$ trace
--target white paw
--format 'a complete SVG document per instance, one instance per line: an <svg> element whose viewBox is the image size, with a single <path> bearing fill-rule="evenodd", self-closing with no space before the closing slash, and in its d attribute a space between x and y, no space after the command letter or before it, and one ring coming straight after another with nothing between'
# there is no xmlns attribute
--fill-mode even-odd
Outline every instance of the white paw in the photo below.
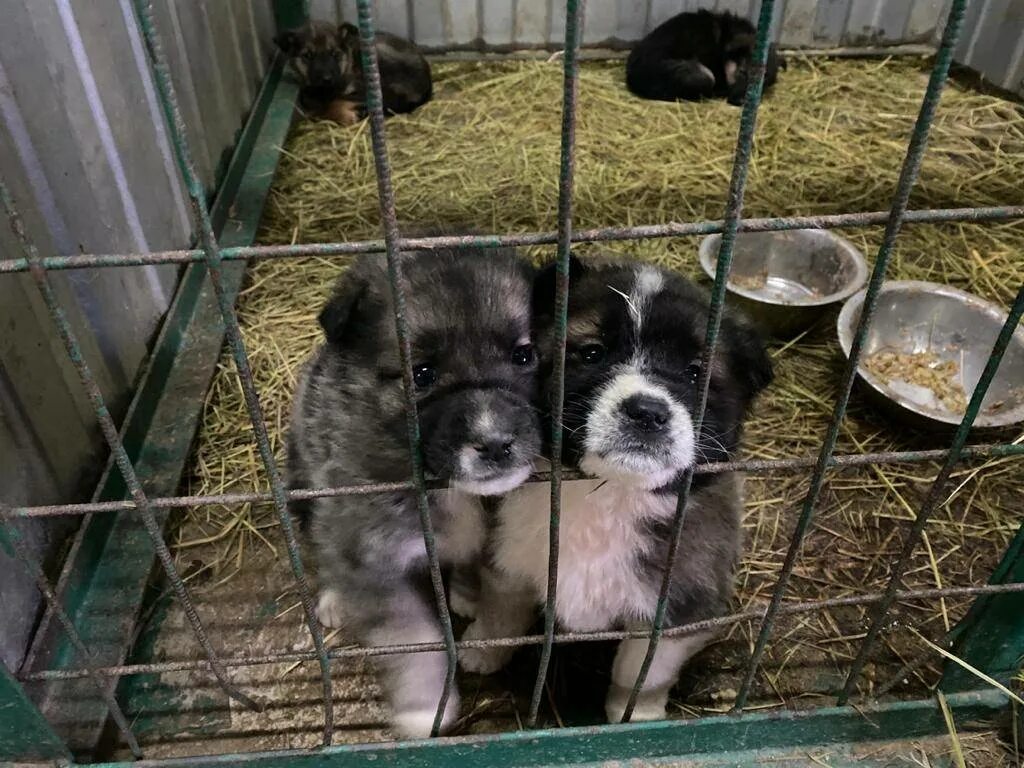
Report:
<svg viewBox="0 0 1024 768"><path fill-rule="evenodd" d="M327 588L322 590L319 596L315 612L320 623L326 627L334 629L343 627L345 618L343 598L339 590Z"/></svg>
<svg viewBox="0 0 1024 768"><path fill-rule="evenodd" d="M466 590L453 587L450 593L449 601L452 612L461 617L468 619L472 619L476 618L478 605L477 600L477 595L470 590Z"/></svg>
<svg viewBox="0 0 1024 768"><path fill-rule="evenodd" d="M667 691L656 690L641 692L638 697L629 722L639 722L661 720L666 719ZM612 685L609 690L605 705L607 719L609 723L620 723L622 718L632 689Z"/></svg>
<svg viewBox="0 0 1024 768"><path fill-rule="evenodd" d="M460 666L466 671L479 674L492 674L500 670L511 659L515 649L511 647L492 647L488 648L468 648L460 649L459 654ZM466 640L477 640L486 639L490 636L481 625L481 621L474 621L467 629L461 639Z"/></svg>
<svg viewBox="0 0 1024 768"><path fill-rule="evenodd" d="M403 739L424 739L430 737L436 713L436 709L399 712L394 713L394 728ZM440 730L442 734L452 726L456 719L458 709L457 698L455 704L450 697L446 707L446 711L443 717Z"/></svg>
<svg viewBox="0 0 1024 768"><path fill-rule="evenodd" d="M509 660L512 654L512 648L467 648L459 650L459 659L461 668L467 672L485 675L493 674L503 668Z"/></svg>

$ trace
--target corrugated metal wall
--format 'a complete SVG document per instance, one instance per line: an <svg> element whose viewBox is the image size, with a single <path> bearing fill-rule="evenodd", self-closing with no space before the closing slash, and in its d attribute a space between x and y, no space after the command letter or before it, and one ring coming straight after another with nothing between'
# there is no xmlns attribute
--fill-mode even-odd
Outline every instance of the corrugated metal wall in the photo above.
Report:
<svg viewBox="0 0 1024 768"><path fill-rule="evenodd" d="M989 81L998 87L1024 95L1024 3L1020 0L975 0L968 7L964 30L956 52L956 60L980 73Z"/></svg>
<svg viewBox="0 0 1024 768"><path fill-rule="evenodd" d="M191 238L186 198L174 161L130 0L35 0L4 3L0 34L0 174L15 196L31 235L44 255L155 250L187 246ZM87 493L98 471L99 439L91 415L35 290L26 276L0 276L0 500L14 504L68 501ZM217 168L230 150L271 59L274 24L271 0L158 0L154 5L192 141L193 152L205 182L212 189ZM116 416L123 413L149 341L171 299L178 278L175 267L74 271L54 276L89 361ZM36 591L21 581L21 569L0 559L0 660L16 666L35 613ZM19 255L11 234L1 226L0 251L5 259ZM57 531L39 528L28 532L43 553Z"/></svg>
<svg viewBox="0 0 1024 768"><path fill-rule="evenodd" d="M561 48L564 32L565 0L376 0L381 29L412 38L424 48L435 50L464 48L502 50L512 48L537 47ZM933 42L947 0L785 0L777 3L776 38L783 45L791 47L831 47ZM752 18L757 11L759 0L588 0L583 44L594 47L621 47L636 40L676 13L703 8L733 12ZM310 0L311 15L316 19L355 21L355 0Z"/></svg>

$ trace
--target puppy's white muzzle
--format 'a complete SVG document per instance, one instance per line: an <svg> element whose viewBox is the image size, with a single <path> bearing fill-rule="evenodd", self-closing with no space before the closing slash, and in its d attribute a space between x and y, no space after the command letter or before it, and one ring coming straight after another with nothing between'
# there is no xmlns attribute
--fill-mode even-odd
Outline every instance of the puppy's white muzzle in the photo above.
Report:
<svg viewBox="0 0 1024 768"><path fill-rule="evenodd" d="M599 391L587 420L581 469L593 475L646 489L655 489L668 483L679 473L691 465L696 457L693 423L688 410L674 399L668 390L632 369L618 374Z"/></svg>

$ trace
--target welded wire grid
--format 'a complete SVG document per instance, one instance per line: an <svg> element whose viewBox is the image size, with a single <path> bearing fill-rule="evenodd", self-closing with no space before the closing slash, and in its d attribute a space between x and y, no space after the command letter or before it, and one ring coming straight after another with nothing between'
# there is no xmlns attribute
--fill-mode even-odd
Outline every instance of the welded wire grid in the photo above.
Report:
<svg viewBox="0 0 1024 768"><path fill-rule="evenodd" d="M900 582L929 516L942 500L953 466L966 458L1024 455L1022 445L964 445L1004 353L1024 313L1024 285L1020 288L949 449L848 455L833 454L856 371L898 233L904 223L1024 219L1024 206L907 211L907 203L919 170L934 112L947 76L967 0L953 0L927 88L889 211L805 217L742 219L743 194L761 96L774 0L762 0L752 72L742 112L724 220L573 231L571 214L579 39L584 15L583 0L567 2L559 207L556 231L512 236L480 236L403 239L398 231L387 151L371 0L358 0L359 26L384 241L283 246L219 248L200 182L195 173L179 109L148 0L136 0L136 9L178 161L191 198L199 242L196 248L147 253L41 257L27 236L7 188L0 184L0 198L23 252L21 257L0 261L0 273L28 273L37 286L81 380L131 498L124 501L0 508L0 543L24 563L82 658L92 658L38 565L20 544L12 519L107 512L139 513L205 657L198 660L40 671L23 675L25 681L93 678L134 756L140 754L138 743L106 679L125 675L190 670L210 671L227 693L250 708L261 706L231 684L227 668L287 662L319 661L322 676L325 744L331 743L333 722L329 660L444 650L450 662L446 684L433 724L436 733L454 680L457 648L541 645L542 653L530 709L530 723L535 722L552 646L556 643L650 637L648 652L623 717L627 721L660 639L726 627L742 621L760 620L760 630L734 710L744 707L775 622L781 616L809 613L839 606L872 605L871 622L838 701L846 704L887 614L897 600L990 595L1024 591L1024 583L903 590ZM687 472L673 523L673 539L651 630L556 634L553 606L557 576L560 485L565 473L559 463L561 386L553 404L551 502L549 581L545 629L542 635L455 642L444 594L426 492L438 484L424 477L409 351L409 330L402 313L401 252L452 247L557 244L556 382L564 377L569 254L571 243L722 233L707 329L695 424L701 424L707 400L709 363L715 352L736 233L883 224L885 228L833 416L817 458L739 461L697 466ZM413 472L409 482L286 491L274 459L235 311L220 282L224 261L307 256L337 256L385 252L395 302ZM173 263L203 263L215 290L260 455L270 481L270 492L147 498L48 277L49 270ZM326 650L287 508L287 500L399 491L415 492L443 634L443 642ZM153 510L207 504L236 504L257 501L273 501L284 537L314 650L219 658L211 646L190 594L165 545ZM769 606L676 627L664 628L667 583L684 518L688 488L693 475L737 470L767 471L813 467L809 489ZM944 460L910 529L884 592L806 602L784 602L786 589L828 470L879 464Z"/></svg>

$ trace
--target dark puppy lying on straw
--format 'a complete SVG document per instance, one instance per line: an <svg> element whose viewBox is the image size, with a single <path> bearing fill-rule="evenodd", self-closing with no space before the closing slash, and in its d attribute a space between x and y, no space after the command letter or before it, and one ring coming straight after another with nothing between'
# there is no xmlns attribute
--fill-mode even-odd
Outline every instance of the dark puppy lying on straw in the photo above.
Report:
<svg viewBox="0 0 1024 768"><path fill-rule="evenodd" d="M741 105L748 85L749 68L754 49L756 30L748 21L729 13L718 13L703 10L693 13L682 13L666 21L641 40L629 54L626 67L627 86L635 94L643 98L668 101L726 98L730 104ZM764 81L766 91L776 82L779 63L774 44L769 50Z"/></svg>
<svg viewBox="0 0 1024 768"><path fill-rule="evenodd" d="M682 476L697 462L730 460L738 448L741 426L752 400L773 378L770 360L757 334L728 313L724 319L711 369L708 404L699 433L694 424L708 307L706 295L679 275L652 265L624 262L596 266L573 261L571 273L563 417L566 461L596 478L563 482L555 615L560 628L574 632L650 628L656 608ZM502 501L491 543L491 565L483 570L476 618L463 639L516 636L527 631L547 590L549 487L532 483L509 493ZM669 627L725 614L733 592L733 572L740 553L741 478L736 472L695 476L686 505L681 543L671 576L666 616ZM636 704L634 719L663 719L668 695L686 661L715 636L711 630L662 640ZM620 720L648 647L647 640L629 639L619 643L604 708L609 722ZM542 380L549 396L554 348L554 271L541 275L534 300ZM470 671L493 672L505 664L513 648L463 649L460 663Z"/></svg>
<svg viewBox="0 0 1024 768"><path fill-rule="evenodd" d="M329 23L312 21L300 28L283 32L274 41L289 58L293 69L301 77L300 107L312 116L329 119L344 125L350 125L365 117L365 83L363 78L358 28L348 23L337 26ZM429 101L432 95L432 82L429 64L414 43L379 30L375 35L385 113L409 113Z"/></svg>
<svg viewBox="0 0 1024 768"><path fill-rule="evenodd" d="M450 482L450 488L429 495L439 560L447 567L472 562L482 549L485 527L479 496L499 495L521 484L528 476L541 442L535 407L537 361L531 341L531 267L510 249L473 249L403 253L405 317L409 329L415 392L426 472ZM291 489L408 481L411 475L403 384L393 302L384 257L367 254L350 267L319 318L327 340L306 366L298 385L288 444L288 482ZM317 615L326 626L348 628L367 645L437 642L443 638L428 575L428 565L415 491L342 496L291 503L316 551L321 587ZM447 661L444 652L379 657L396 729L409 738L429 735L446 678ZM453 724L458 712L458 692L450 692L442 726Z"/></svg>

